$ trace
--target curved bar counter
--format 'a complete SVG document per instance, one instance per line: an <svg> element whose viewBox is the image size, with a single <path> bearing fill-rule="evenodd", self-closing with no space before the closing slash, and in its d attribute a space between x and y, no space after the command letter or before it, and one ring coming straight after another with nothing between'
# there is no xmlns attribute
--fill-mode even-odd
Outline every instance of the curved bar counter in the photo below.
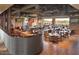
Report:
<svg viewBox="0 0 79 59"><path fill-rule="evenodd" d="M0 29L0 34L1 32L0 36L0 40L1 39L4 41L5 45L8 49L9 53L15 55L30 55L37 54L41 52L43 48L42 38L42 34L39 34L31 36L25 37L26 38L20 37L16 37L8 36L4 31Z"/></svg>

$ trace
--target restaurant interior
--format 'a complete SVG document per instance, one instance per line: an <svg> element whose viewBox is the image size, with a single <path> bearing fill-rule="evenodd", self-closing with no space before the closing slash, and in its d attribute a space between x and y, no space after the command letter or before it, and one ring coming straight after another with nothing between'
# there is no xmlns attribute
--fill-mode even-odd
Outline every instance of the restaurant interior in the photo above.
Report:
<svg viewBox="0 0 79 59"><path fill-rule="evenodd" d="M0 4L0 55L79 55L79 27L78 29L79 25L79 4Z"/></svg>

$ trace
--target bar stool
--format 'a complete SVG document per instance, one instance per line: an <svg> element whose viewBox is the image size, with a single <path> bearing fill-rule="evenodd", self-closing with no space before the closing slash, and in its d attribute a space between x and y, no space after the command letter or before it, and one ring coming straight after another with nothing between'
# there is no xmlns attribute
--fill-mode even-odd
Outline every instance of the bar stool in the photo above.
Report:
<svg viewBox="0 0 79 59"><path fill-rule="evenodd" d="M0 47L3 47L4 45L4 41L0 39Z"/></svg>
<svg viewBox="0 0 79 59"><path fill-rule="evenodd" d="M9 54L8 51L8 50L5 46L4 42L1 40L0 41L0 52L1 56L3 54Z"/></svg>

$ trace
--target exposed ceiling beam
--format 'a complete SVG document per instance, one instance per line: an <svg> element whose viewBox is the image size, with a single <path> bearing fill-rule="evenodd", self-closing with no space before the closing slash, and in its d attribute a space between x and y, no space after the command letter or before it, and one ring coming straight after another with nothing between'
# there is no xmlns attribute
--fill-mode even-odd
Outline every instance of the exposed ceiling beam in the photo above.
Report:
<svg viewBox="0 0 79 59"><path fill-rule="evenodd" d="M0 14L4 12L6 10L14 4L0 4Z"/></svg>
<svg viewBox="0 0 79 59"><path fill-rule="evenodd" d="M79 10L79 4L70 4L71 6Z"/></svg>
<svg viewBox="0 0 79 59"><path fill-rule="evenodd" d="M33 7L37 5L31 5L27 6L27 5L21 9L17 9L16 11L12 12L13 14L18 12L25 11L25 10Z"/></svg>

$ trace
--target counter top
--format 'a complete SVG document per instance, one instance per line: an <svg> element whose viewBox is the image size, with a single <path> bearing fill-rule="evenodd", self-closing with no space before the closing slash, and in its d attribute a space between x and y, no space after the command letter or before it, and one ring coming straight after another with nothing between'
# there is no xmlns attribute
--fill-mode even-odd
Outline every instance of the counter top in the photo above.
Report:
<svg viewBox="0 0 79 59"><path fill-rule="evenodd" d="M11 34L11 36L18 37L16 36L21 37L29 37L33 36L38 35L37 33L33 33L30 31L24 31L26 32L18 30L15 29Z"/></svg>
<svg viewBox="0 0 79 59"><path fill-rule="evenodd" d="M28 37L33 36L38 34L34 34L27 32L21 32L20 35L22 37Z"/></svg>

